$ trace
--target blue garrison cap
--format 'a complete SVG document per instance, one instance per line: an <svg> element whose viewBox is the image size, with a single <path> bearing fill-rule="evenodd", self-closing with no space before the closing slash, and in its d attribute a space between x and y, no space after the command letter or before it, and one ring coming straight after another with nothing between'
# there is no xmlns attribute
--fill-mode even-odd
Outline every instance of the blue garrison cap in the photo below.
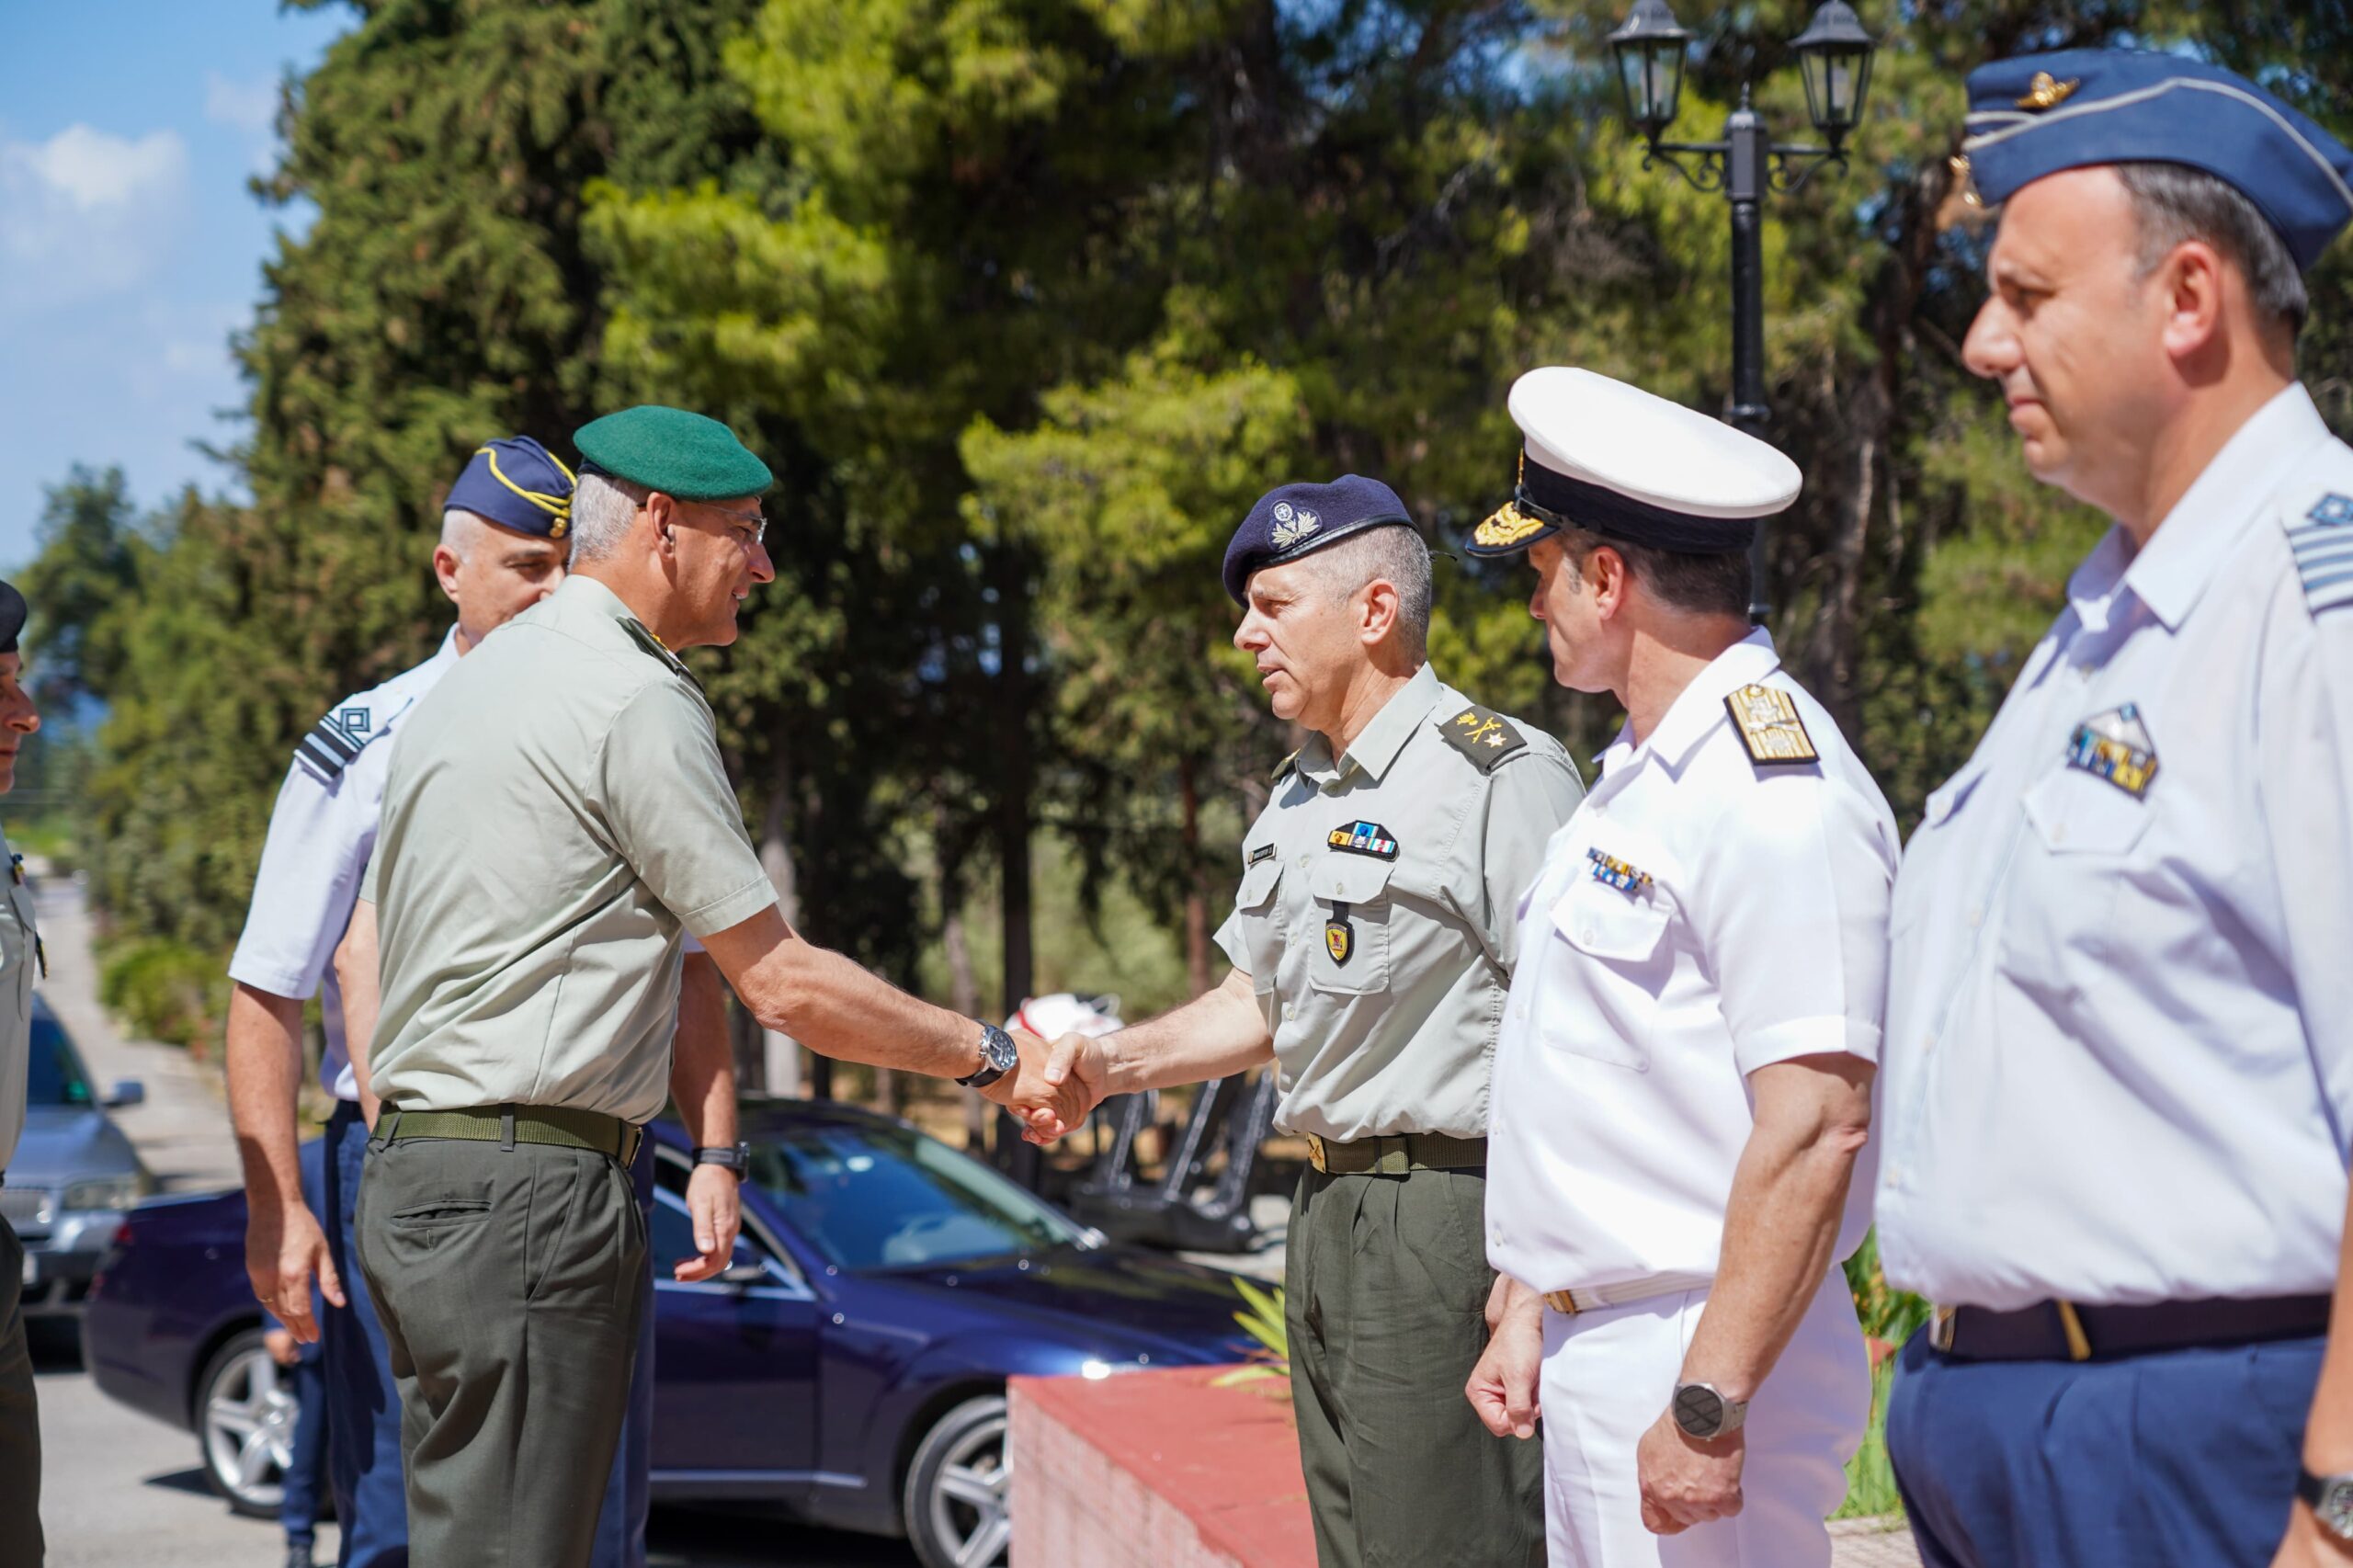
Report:
<svg viewBox="0 0 2353 1568"><path fill-rule="evenodd" d="M2142 161L2175 163L2211 173L2243 193L2280 233L2300 268L2309 269L2353 216L2353 155L2328 132L2268 93L2227 70L2175 54L2147 51L2081 50L2019 56L1981 66L1967 78L1969 111L1962 151L1981 200L1996 205L2033 180L2074 167Z"/></svg>
<svg viewBox="0 0 2353 1568"><path fill-rule="evenodd" d="M1381 526L1412 525L1405 506L1395 492L1377 480L1348 474L1328 483L1296 483L1267 492L1255 505L1233 538L1223 559L1222 582L1234 603L1247 607L1246 585L1251 574L1261 568L1293 561L1359 532Z"/></svg>
<svg viewBox="0 0 2353 1568"><path fill-rule="evenodd" d="M527 437L494 440L477 449L447 496L444 508L467 511L512 531L562 540L569 531L574 474L536 440Z"/></svg>

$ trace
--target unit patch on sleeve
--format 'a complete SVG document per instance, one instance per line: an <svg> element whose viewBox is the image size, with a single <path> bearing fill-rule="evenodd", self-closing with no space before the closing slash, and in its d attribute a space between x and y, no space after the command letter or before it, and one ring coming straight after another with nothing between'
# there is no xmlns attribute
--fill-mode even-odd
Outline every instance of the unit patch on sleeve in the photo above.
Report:
<svg viewBox="0 0 2353 1568"><path fill-rule="evenodd" d="M1386 861L1395 861L1399 852L1397 841L1381 825L1369 822L1358 821L1334 828L1328 835L1327 844L1333 849L1364 855Z"/></svg>
<svg viewBox="0 0 2353 1568"><path fill-rule="evenodd" d="M372 714L365 705L348 705L324 717L298 745L298 757L324 780L332 780L359 755L372 730Z"/></svg>
<svg viewBox="0 0 2353 1568"><path fill-rule="evenodd" d="M2137 800L2144 799L2159 769L2158 756L2135 703L2128 702L2114 710L2092 716L2078 726L2068 743L2067 766L2086 771L2125 791Z"/></svg>
<svg viewBox="0 0 2353 1568"><path fill-rule="evenodd" d="M1754 763L1759 766L1805 765L1819 761L1819 755L1789 693L1757 683L1740 687L1724 699L1725 706Z"/></svg>
<svg viewBox="0 0 2353 1568"><path fill-rule="evenodd" d="M1527 741L1507 720L1474 703L1438 726L1447 741L1485 772L1491 772L1495 766L1527 746Z"/></svg>
<svg viewBox="0 0 2353 1568"><path fill-rule="evenodd" d="M2310 611L2315 616L2353 605L2353 497L2331 492L2322 496L2300 521L2291 522L2285 529Z"/></svg>

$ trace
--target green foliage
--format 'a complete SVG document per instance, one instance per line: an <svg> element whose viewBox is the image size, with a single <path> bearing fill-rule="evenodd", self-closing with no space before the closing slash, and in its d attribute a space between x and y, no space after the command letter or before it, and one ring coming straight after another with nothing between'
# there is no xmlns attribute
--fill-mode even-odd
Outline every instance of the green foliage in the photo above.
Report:
<svg viewBox="0 0 2353 1568"><path fill-rule="evenodd" d="M222 953L156 937L113 944L100 954L99 996L104 1005L122 1017L136 1036L177 1045L203 1055L224 1029L230 987L225 976L226 960Z"/></svg>
<svg viewBox="0 0 2353 1568"><path fill-rule="evenodd" d="M1262 1288L1238 1276L1233 1280L1246 1306L1233 1314L1235 1321L1256 1344L1249 1363L1214 1380L1213 1386L1229 1386L1268 1379L1288 1379L1290 1372L1287 1322L1282 1286Z"/></svg>
<svg viewBox="0 0 2353 1568"><path fill-rule="evenodd" d="M1899 1346L1927 1320L1929 1307L1921 1298L1888 1286L1881 1262L1874 1231L1867 1232L1864 1241L1844 1267L1863 1334L1870 1337Z"/></svg>
<svg viewBox="0 0 2353 1568"><path fill-rule="evenodd" d="M1895 1370L1892 1356L1877 1364L1872 1370L1870 1415L1863 1440L1846 1468L1849 1489L1833 1518L1875 1518L1902 1514L1902 1503L1887 1449L1885 1427L1889 1399Z"/></svg>

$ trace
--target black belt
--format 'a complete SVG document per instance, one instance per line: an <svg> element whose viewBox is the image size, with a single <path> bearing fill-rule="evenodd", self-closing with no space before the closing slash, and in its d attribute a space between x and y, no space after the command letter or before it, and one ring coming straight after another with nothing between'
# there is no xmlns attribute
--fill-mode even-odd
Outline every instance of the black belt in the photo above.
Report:
<svg viewBox="0 0 2353 1568"><path fill-rule="evenodd" d="M2222 1298L2124 1306L2093 1306L2053 1301L2006 1312L1972 1307L1937 1308L1929 1324L1930 1346L1954 1358L1967 1360L2110 1360L2136 1355L2201 1346L2222 1346L2325 1335L2327 1332L2332 1298L2326 1293L2257 1299Z"/></svg>

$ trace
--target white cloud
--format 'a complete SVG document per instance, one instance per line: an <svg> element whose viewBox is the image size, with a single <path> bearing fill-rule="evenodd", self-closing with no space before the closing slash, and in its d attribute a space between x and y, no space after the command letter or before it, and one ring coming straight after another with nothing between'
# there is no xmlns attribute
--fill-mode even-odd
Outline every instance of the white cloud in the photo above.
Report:
<svg viewBox="0 0 2353 1568"><path fill-rule="evenodd" d="M131 141L76 123L42 142L0 142L0 301L12 308L45 307L114 292L145 278L167 255L188 194L188 153L177 131L159 131Z"/></svg>
<svg viewBox="0 0 2353 1568"><path fill-rule="evenodd" d="M207 72L204 116L210 121L259 136L272 131L278 102L278 85L275 77L266 77L251 84L236 83L216 71Z"/></svg>

